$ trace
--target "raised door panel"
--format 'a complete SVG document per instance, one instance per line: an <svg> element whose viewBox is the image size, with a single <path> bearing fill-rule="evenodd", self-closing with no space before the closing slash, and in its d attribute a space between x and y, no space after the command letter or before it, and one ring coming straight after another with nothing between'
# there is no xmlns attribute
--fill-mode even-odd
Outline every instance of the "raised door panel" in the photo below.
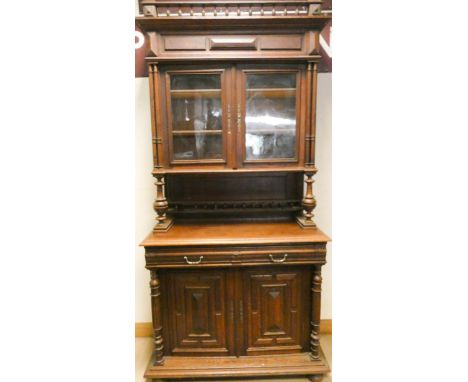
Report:
<svg viewBox="0 0 468 382"><path fill-rule="evenodd" d="M245 331L245 354L250 355L275 354L301 352L307 351L307 343L305 339L307 331L310 293L307 285L310 277L307 269L303 269L288 267L279 267L270 269L254 270L245 270L243 279L244 301L246 308L244 313Z"/></svg>
<svg viewBox="0 0 468 382"><path fill-rule="evenodd" d="M232 344L232 323L229 318L227 312L229 297L228 272L215 270L217 271L168 271L167 276L167 314L170 340L170 355L229 355L235 353Z"/></svg>

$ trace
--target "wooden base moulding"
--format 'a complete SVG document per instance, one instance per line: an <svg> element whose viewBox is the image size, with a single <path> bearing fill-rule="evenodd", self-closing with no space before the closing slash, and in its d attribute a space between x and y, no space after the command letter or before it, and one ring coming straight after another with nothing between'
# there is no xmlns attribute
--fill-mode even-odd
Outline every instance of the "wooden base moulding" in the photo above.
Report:
<svg viewBox="0 0 468 382"><path fill-rule="evenodd" d="M154 232L166 232L173 226L174 222L174 221L172 218L166 217L164 221L164 222L156 224L153 229Z"/></svg>
<svg viewBox="0 0 468 382"><path fill-rule="evenodd" d="M153 366L151 362L145 374L145 378L161 381L162 380L178 379L217 378L250 377L307 376L312 381L320 381L322 376L330 371L329 365L320 349L320 360L311 360L309 353L303 353L284 355L275 355L248 357L165 357L164 365L160 366Z"/></svg>

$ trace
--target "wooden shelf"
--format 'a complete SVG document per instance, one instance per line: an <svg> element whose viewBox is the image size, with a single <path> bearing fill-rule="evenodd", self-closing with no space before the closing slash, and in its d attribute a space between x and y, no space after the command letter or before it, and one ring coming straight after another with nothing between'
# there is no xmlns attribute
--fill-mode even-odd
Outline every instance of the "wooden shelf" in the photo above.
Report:
<svg viewBox="0 0 468 382"><path fill-rule="evenodd" d="M151 174L195 174L228 173L226 174L233 173L231 174L240 173L249 173L282 172L299 172L310 171L310 168L307 168L299 166L271 166L269 167L262 163L262 167L256 166L235 169L231 168L208 166L202 168L200 167L195 168L187 166L179 166L172 168L163 169L159 170L153 170Z"/></svg>
<svg viewBox="0 0 468 382"><path fill-rule="evenodd" d="M256 97L281 98L291 98L296 96L296 89L288 90L278 90L280 89L270 90L267 89L263 90L248 90L247 93L248 98L249 96L249 101L256 99L252 97Z"/></svg>
<svg viewBox="0 0 468 382"><path fill-rule="evenodd" d="M176 93L193 92L219 92L222 90L220 89L170 89L171 93Z"/></svg>
<svg viewBox="0 0 468 382"><path fill-rule="evenodd" d="M251 134L269 134L280 133L291 132L295 132L298 130L295 128L277 128L275 129L263 129L247 130L246 133Z"/></svg>
<svg viewBox="0 0 468 382"><path fill-rule="evenodd" d="M246 214L254 214L266 212L274 212L279 209L276 207L264 207L254 208L256 207L248 208L189 208L189 207L177 209L169 206L168 212L174 215L181 214L187 214L200 215L201 213L206 214L217 214L221 212L224 214L230 213L239 214L243 213ZM292 206L290 207L282 207L281 212L299 212L304 208L300 206Z"/></svg>
<svg viewBox="0 0 468 382"><path fill-rule="evenodd" d="M222 130L174 130L172 131L173 135L195 135L199 134L204 135L213 135L222 134Z"/></svg>
<svg viewBox="0 0 468 382"><path fill-rule="evenodd" d="M246 90L250 93L251 92L296 92L296 88L258 88L254 88L250 89L248 89Z"/></svg>
<svg viewBox="0 0 468 382"><path fill-rule="evenodd" d="M198 89L196 90L172 90L170 91L172 99L173 98L191 98L208 97L212 98L215 97L220 96L222 90L218 89Z"/></svg>

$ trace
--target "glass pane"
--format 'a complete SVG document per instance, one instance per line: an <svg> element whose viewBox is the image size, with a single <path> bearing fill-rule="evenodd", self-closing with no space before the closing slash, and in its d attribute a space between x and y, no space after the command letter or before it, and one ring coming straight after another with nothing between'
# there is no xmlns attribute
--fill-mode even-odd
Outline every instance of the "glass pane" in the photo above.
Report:
<svg viewBox="0 0 468 382"><path fill-rule="evenodd" d="M277 73L273 74L247 74L247 88L252 89L277 88L296 88L296 75L292 73Z"/></svg>
<svg viewBox="0 0 468 382"><path fill-rule="evenodd" d="M181 74L177 75L171 75L171 90L180 90L203 89L220 89L221 86L220 81L220 75L216 74Z"/></svg>
<svg viewBox="0 0 468 382"><path fill-rule="evenodd" d="M171 88L170 93L171 97L172 117L173 151L175 160L223 159L222 111L221 90L221 81L220 74L178 74L170 77Z"/></svg>
<svg viewBox="0 0 468 382"><path fill-rule="evenodd" d="M221 91L213 94L205 94L200 92L184 93L171 93L173 128L174 131L181 130L201 131L206 130L222 130L222 124Z"/></svg>
<svg viewBox="0 0 468 382"><path fill-rule="evenodd" d="M222 159L222 134L216 134L212 135L204 134L194 134L190 135L173 135L174 159L179 160L213 159Z"/></svg>
<svg viewBox="0 0 468 382"><path fill-rule="evenodd" d="M269 159L291 159L296 157L296 73L247 74L247 92L245 124L246 128L246 160Z"/></svg>

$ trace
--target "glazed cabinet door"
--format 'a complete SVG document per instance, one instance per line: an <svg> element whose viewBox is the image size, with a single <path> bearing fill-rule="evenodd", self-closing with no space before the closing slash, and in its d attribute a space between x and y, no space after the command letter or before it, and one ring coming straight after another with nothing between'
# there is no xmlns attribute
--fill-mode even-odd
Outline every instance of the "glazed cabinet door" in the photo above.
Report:
<svg viewBox="0 0 468 382"><path fill-rule="evenodd" d="M273 267L271 268L257 268L247 269L242 272L243 305L244 337L244 355L253 355L278 354L301 352L307 352L309 348L308 344L310 300L310 272L307 268L291 267Z"/></svg>
<svg viewBox="0 0 468 382"><path fill-rule="evenodd" d="M237 71L237 109L238 115L237 126L238 132L237 151L239 166L247 167L273 165L286 166L297 166L303 164L303 140L305 117L305 109L303 105L304 93L304 68L299 65L271 67L267 69L256 66L240 66Z"/></svg>
<svg viewBox="0 0 468 382"><path fill-rule="evenodd" d="M163 124L165 128L162 132L168 143L166 149L168 159L166 165L170 167L203 165L226 166L228 162L230 147L228 131L230 135L230 95L229 90L231 68L195 69L168 68L163 71L163 100L166 110Z"/></svg>
<svg viewBox="0 0 468 382"><path fill-rule="evenodd" d="M233 289L233 283L230 272L223 270L178 270L163 272L163 293L165 304L165 335L168 340L166 344L166 354L175 355L189 355L214 356L233 355L235 351L233 341L233 299L230 294Z"/></svg>

